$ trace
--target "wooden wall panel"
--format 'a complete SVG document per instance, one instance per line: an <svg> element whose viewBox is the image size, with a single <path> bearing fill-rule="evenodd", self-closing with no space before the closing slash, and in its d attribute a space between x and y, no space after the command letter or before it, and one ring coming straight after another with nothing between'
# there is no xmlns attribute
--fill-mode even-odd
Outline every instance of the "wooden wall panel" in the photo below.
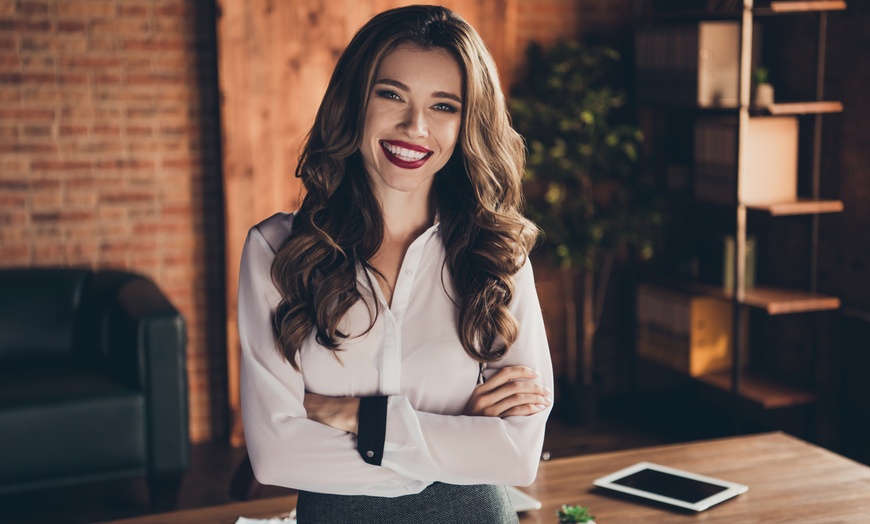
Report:
<svg viewBox="0 0 870 524"><path fill-rule="evenodd" d="M254 224L276 212L295 209L300 202L301 185L294 175L299 149L310 127L337 58L358 28L374 14L393 7L415 3L391 0L350 0L340 1L310 0L281 1L267 0L218 0L217 30L226 228L227 335L231 440L236 446L243 443L240 413L238 372L239 344L236 314L239 261L247 230ZM455 0L443 4L459 13L476 28L492 51L502 75L502 85L508 85L517 58L516 47L517 0Z"/></svg>

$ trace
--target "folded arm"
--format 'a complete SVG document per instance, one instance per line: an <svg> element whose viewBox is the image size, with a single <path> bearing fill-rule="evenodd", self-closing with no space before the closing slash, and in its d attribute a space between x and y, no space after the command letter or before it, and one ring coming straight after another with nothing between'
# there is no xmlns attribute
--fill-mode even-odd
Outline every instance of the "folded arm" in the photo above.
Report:
<svg viewBox="0 0 870 524"><path fill-rule="evenodd" d="M270 268L274 253L257 230L252 230L246 243L240 276L239 301L239 327L242 344L242 403L246 437L254 471L260 482L328 493L365 494L390 496L417 492L433 481L461 484L493 483L523 485L535 479L549 407L542 399L552 387L552 368L530 266L517 275L517 289L510 309L520 324L520 336L505 358L497 364L507 369L489 377L488 383L478 387L466 407L466 415L442 415L416 411L406 397L397 394L386 399L385 437L380 467L364 461L357 448L356 427L362 424L358 416L359 399L332 399L305 393L303 378L276 350L269 320L280 298L271 281ZM525 379L531 369L539 376Z"/></svg>

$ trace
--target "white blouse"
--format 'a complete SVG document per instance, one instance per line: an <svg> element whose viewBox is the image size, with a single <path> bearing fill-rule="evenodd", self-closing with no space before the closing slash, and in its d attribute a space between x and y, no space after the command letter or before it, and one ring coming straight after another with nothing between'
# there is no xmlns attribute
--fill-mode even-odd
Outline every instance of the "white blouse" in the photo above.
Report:
<svg viewBox="0 0 870 524"><path fill-rule="evenodd" d="M288 234L293 215L279 213L249 230L241 261L238 301L239 331L241 342L241 399L246 442L256 477L260 483L325 493L390 497L418 493L431 483L528 485L535 479L550 407L532 415L503 418L461 415L479 377L479 363L468 356L461 344L456 321L457 310L444 288L454 292L445 265L445 249L436 223L411 244L402 264L390 307L376 282L371 290L362 271L357 283L365 300L382 308L370 332L343 340L339 353L319 346L312 332L298 354L301 372L294 370L275 346L270 318L281 298L271 279L271 265L276 251ZM365 463L357 452L355 435L307 419L303 401L305 391L333 397L388 396L386 432L381 467ZM531 266L528 260L515 277L515 293L509 309L519 324L519 336L504 358L489 365L484 374L488 377L502 366L525 365L539 372L538 382L553 390L552 365ZM342 333L363 333L370 323L369 307L359 301L347 314L340 327Z"/></svg>

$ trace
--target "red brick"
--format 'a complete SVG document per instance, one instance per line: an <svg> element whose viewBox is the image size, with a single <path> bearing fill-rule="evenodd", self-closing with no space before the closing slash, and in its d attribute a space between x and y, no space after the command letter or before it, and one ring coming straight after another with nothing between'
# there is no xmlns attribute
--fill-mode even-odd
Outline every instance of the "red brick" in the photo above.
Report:
<svg viewBox="0 0 870 524"><path fill-rule="evenodd" d="M132 136L150 136L154 133L150 126L135 126L131 125L126 127L126 134Z"/></svg>
<svg viewBox="0 0 870 524"><path fill-rule="evenodd" d="M124 4L118 6L117 11L118 15L124 17L143 17L148 15L149 8L146 4L132 5L128 5Z"/></svg>
<svg viewBox="0 0 870 524"><path fill-rule="evenodd" d="M56 170L65 171L87 169L91 169L93 164L91 160L83 161L59 160L36 160L31 163L31 168L34 170L43 171Z"/></svg>
<svg viewBox="0 0 870 524"><path fill-rule="evenodd" d="M113 192L105 192L100 195L100 202L113 204L116 203L131 203L156 202L156 195L154 192L140 191L115 191Z"/></svg>
<svg viewBox="0 0 870 524"><path fill-rule="evenodd" d="M178 74L128 74L126 77L126 83L129 85L150 85L173 84L184 84L187 80L186 78Z"/></svg>
<svg viewBox="0 0 870 524"><path fill-rule="evenodd" d="M99 169L127 170L128 169L153 169L155 165L154 160L136 159L115 159L113 160L101 160L96 162L95 167Z"/></svg>
<svg viewBox="0 0 870 524"><path fill-rule="evenodd" d="M0 86L0 102L7 102L11 103L18 102L22 100L21 89L16 86ZM1 107L4 104L0 104Z"/></svg>
<svg viewBox="0 0 870 524"><path fill-rule="evenodd" d="M161 233L174 233L188 230L189 226L181 222L176 222L172 223L142 223L133 225L133 235L149 235ZM165 258L163 262L167 262Z"/></svg>
<svg viewBox="0 0 870 524"><path fill-rule="evenodd" d="M99 249L101 253L105 253L148 252L157 249L158 245L156 240L144 240L138 239L136 240L120 240L108 242L104 242L100 244Z"/></svg>
<svg viewBox="0 0 870 524"><path fill-rule="evenodd" d="M87 29L87 24L83 22L79 21L71 21L65 20L63 21L59 21L57 25L57 30L60 32L72 33L75 32L85 32Z"/></svg>
<svg viewBox="0 0 870 524"><path fill-rule="evenodd" d="M148 21L139 19L108 19L104 20L96 20L91 23L91 34L121 34L126 35L147 32L149 28Z"/></svg>
<svg viewBox="0 0 870 524"><path fill-rule="evenodd" d="M25 51L51 51L74 52L81 52L86 50L88 46L88 40L85 35L75 35L65 36L54 35L50 36L23 36L21 40L21 48Z"/></svg>
<svg viewBox="0 0 870 524"><path fill-rule="evenodd" d="M157 16L181 16L188 17L196 14L195 6L190 2L175 2L171 3L167 3L157 7L156 12Z"/></svg>
<svg viewBox="0 0 870 524"><path fill-rule="evenodd" d="M121 66L123 60L119 57L99 56L78 55L76 56L64 56L60 58L60 65L64 67L97 69L102 68L113 68Z"/></svg>
<svg viewBox="0 0 870 524"><path fill-rule="evenodd" d="M126 39L121 41L119 45L120 49L130 51L179 51L185 49L186 45L181 39L152 38L147 39Z"/></svg>
<svg viewBox="0 0 870 524"><path fill-rule="evenodd" d="M94 125L93 131L95 135L112 136L120 136L120 127L115 125Z"/></svg>
<svg viewBox="0 0 870 524"><path fill-rule="evenodd" d="M24 136L31 137L50 137L52 134L52 128L49 126L24 126Z"/></svg>
<svg viewBox="0 0 870 524"><path fill-rule="evenodd" d="M7 267L22 264L26 264L29 260L31 251L31 247L28 245L8 245L5 243L0 244L0 265Z"/></svg>
<svg viewBox="0 0 870 524"><path fill-rule="evenodd" d="M61 117L75 120L104 119L117 119L121 117L121 111L117 109L113 108L81 106L68 106L61 109L60 113ZM0 116L2 116L2 111L0 111Z"/></svg>
<svg viewBox="0 0 870 524"><path fill-rule="evenodd" d="M104 84L102 85L111 84L121 84L122 79L120 74L100 74L102 75L97 75L93 78L97 84Z"/></svg>
<svg viewBox="0 0 870 524"><path fill-rule="evenodd" d="M65 125L59 127L59 131L61 136L78 136L85 135L89 132L87 126L73 126Z"/></svg>
<svg viewBox="0 0 870 524"><path fill-rule="evenodd" d="M187 168L202 165L202 159L182 158L177 158L175 159L164 159L161 165L165 168Z"/></svg>
<svg viewBox="0 0 870 524"><path fill-rule="evenodd" d="M26 55L21 58L21 65L23 70L30 70L37 73L39 69L46 70L43 72L54 72L56 65L55 57L48 55Z"/></svg>
<svg viewBox="0 0 870 524"><path fill-rule="evenodd" d="M2 178L0 181L0 189L11 191L24 191L30 189L30 181L26 178Z"/></svg>
<svg viewBox="0 0 870 524"><path fill-rule="evenodd" d="M0 76L0 84L11 84L18 85L26 83L30 84L37 83L54 83L56 79L56 75L53 73L2 73Z"/></svg>
<svg viewBox="0 0 870 524"><path fill-rule="evenodd" d="M0 55L0 67L4 71L13 71L21 66L21 60L19 56L15 55Z"/></svg>
<svg viewBox="0 0 870 524"><path fill-rule="evenodd" d="M9 206L23 206L27 200L25 196L20 194L14 194L5 192L0 194L0 208L5 208Z"/></svg>
<svg viewBox="0 0 870 524"><path fill-rule="evenodd" d="M73 1L61 1L57 3L57 14L62 17L110 18L114 16L116 8L114 2L92 2L79 0Z"/></svg>
<svg viewBox="0 0 870 524"><path fill-rule="evenodd" d="M67 85L83 84L87 84L88 80L88 76L86 74L78 73L61 73L57 75L57 80L58 84Z"/></svg>
<svg viewBox="0 0 870 524"><path fill-rule="evenodd" d="M51 23L47 20L37 20L15 19L0 19L0 31L15 32L28 32L39 31L46 32L51 29Z"/></svg>
<svg viewBox="0 0 870 524"><path fill-rule="evenodd" d="M0 50L14 50L17 48L16 39L12 37L0 37Z"/></svg>
<svg viewBox="0 0 870 524"><path fill-rule="evenodd" d="M0 143L0 153L54 153L58 151L58 147L54 144L32 143L16 143L12 144Z"/></svg>
<svg viewBox="0 0 870 524"><path fill-rule="evenodd" d="M15 6L15 10L16 14L26 15L43 14L43 15L48 13L48 4L40 2L24 1L19 0Z"/></svg>
<svg viewBox="0 0 870 524"><path fill-rule="evenodd" d="M53 119L55 114L54 110L30 109L0 108L0 119L32 120L35 119Z"/></svg>

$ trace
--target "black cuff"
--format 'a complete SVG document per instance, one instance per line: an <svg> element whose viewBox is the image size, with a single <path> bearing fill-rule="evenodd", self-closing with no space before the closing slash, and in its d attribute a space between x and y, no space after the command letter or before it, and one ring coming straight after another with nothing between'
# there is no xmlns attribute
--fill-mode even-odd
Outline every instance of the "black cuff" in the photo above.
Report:
<svg viewBox="0 0 870 524"><path fill-rule="evenodd" d="M358 421L357 450L364 461L369 464L380 466L382 462L386 428L387 406L388 396L378 396L376 397L364 397L360 399Z"/></svg>

